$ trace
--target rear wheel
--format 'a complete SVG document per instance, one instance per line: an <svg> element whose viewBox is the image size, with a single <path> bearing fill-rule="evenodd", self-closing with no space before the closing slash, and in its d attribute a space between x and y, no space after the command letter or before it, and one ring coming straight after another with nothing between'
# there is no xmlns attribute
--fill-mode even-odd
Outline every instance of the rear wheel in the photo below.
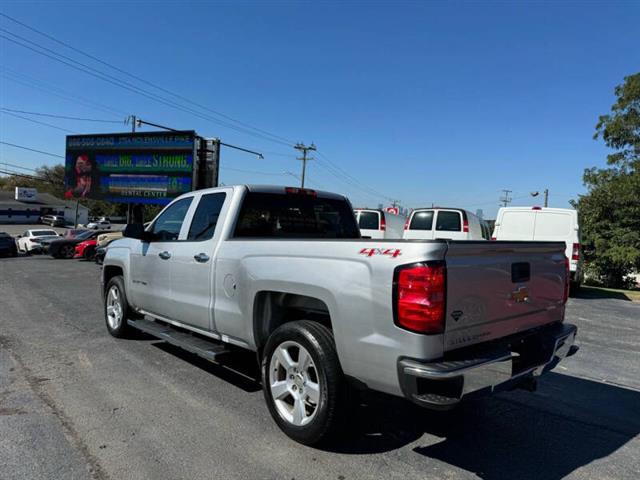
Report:
<svg viewBox="0 0 640 480"><path fill-rule="evenodd" d="M284 433L293 439L303 444L312 445L328 440L337 433L344 424L349 403L347 384L340 366L331 330L318 323L305 320L283 324L271 334L265 347L262 364L262 378L264 395L270 412L275 421Z"/></svg>
<svg viewBox="0 0 640 480"><path fill-rule="evenodd" d="M127 299L124 286L124 281L122 276L115 276L110 279L105 290L104 310L107 329L110 334L117 338L125 338L131 335L133 329L127 324L127 318L132 318L136 316L130 309Z"/></svg>
<svg viewBox="0 0 640 480"><path fill-rule="evenodd" d="M70 259L74 257L75 253L75 249L73 245L65 245L60 248L59 255L59 257L67 259Z"/></svg>

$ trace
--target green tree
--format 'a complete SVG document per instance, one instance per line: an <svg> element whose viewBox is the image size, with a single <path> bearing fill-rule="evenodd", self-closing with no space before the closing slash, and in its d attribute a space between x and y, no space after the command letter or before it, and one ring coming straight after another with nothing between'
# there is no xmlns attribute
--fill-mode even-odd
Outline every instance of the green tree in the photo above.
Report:
<svg viewBox="0 0 640 480"><path fill-rule="evenodd" d="M582 240L588 273L607 286L614 287L626 287L629 283L627 276L634 271L640 271L640 73L625 77L623 84L614 88L617 100L612 107L610 114L601 116L596 126L595 139L602 138L606 145L616 151L606 157L609 168L602 169L594 168L586 169L583 178L584 183L588 190L587 194L580 197L577 206L581 218Z"/></svg>

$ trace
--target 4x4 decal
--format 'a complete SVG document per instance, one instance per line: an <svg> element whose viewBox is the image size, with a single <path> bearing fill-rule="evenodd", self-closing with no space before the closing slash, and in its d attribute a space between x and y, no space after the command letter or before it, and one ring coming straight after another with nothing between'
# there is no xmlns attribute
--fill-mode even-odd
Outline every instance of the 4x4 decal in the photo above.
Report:
<svg viewBox="0 0 640 480"><path fill-rule="evenodd" d="M401 255L401 249L385 248L364 248L360 250L359 254L364 255L368 257L372 257L374 255L386 255L395 258Z"/></svg>

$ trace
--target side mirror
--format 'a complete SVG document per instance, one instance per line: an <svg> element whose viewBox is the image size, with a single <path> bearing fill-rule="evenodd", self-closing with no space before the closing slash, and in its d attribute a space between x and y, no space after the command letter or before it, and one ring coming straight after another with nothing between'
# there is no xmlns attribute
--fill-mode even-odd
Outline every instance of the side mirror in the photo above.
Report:
<svg viewBox="0 0 640 480"><path fill-rule="evenodd" d="M16 237L17 239L22 238L22 235L17 235Z"/></svg>
<svg viewBox="0 0 640 480"><path fill-rule="evenodd" d="M140 240L144 242L150 242L153 235L149 232L146 232L143 224L139 223L133 223L131 224L127 224L123 232L123 237L132 238Z"/></svg>

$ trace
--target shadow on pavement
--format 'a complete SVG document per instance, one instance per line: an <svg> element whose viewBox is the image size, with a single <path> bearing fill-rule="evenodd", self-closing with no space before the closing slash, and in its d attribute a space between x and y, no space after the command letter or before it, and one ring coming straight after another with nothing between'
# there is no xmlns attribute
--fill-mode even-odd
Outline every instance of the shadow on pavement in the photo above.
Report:
<svg viewBox="0 0 640 480"><path fill-rule="evenodd" d="M588 299L616 299L620 300L631 301L632 299L627 295L623 292L604 289L602 288L585 286L581 286L576 292L571 294L571 298Z"/></svg>
<svg viewBox="0 0 640 480"><path fill-rule="evenodd" d="M247 392L255 392L261 390L261 386L258 380L260 376L259 369L257 368L255 355L248 354L246 351L234 351L224 354L221 364L213 363L185 350L162 341L160 341L152 345L195 366Z"/></svg>
<svg viewBox="0 0 640 480"><path fill-rule="evenodd" d="M425 433L442 438L439 442L416 447L412 450L420 455L441 461L473 473L484 479L560 479L578 468L609 455L640 434L640 392L611 385L549 372L541 381L540 390L534 394L516 391L465 403L454 410L446 412L428 411L400 399L369 394L355 413L353 429L355 437L345 438L328 450L350 454L378 453L396 449L419 440Z"/></svg>

